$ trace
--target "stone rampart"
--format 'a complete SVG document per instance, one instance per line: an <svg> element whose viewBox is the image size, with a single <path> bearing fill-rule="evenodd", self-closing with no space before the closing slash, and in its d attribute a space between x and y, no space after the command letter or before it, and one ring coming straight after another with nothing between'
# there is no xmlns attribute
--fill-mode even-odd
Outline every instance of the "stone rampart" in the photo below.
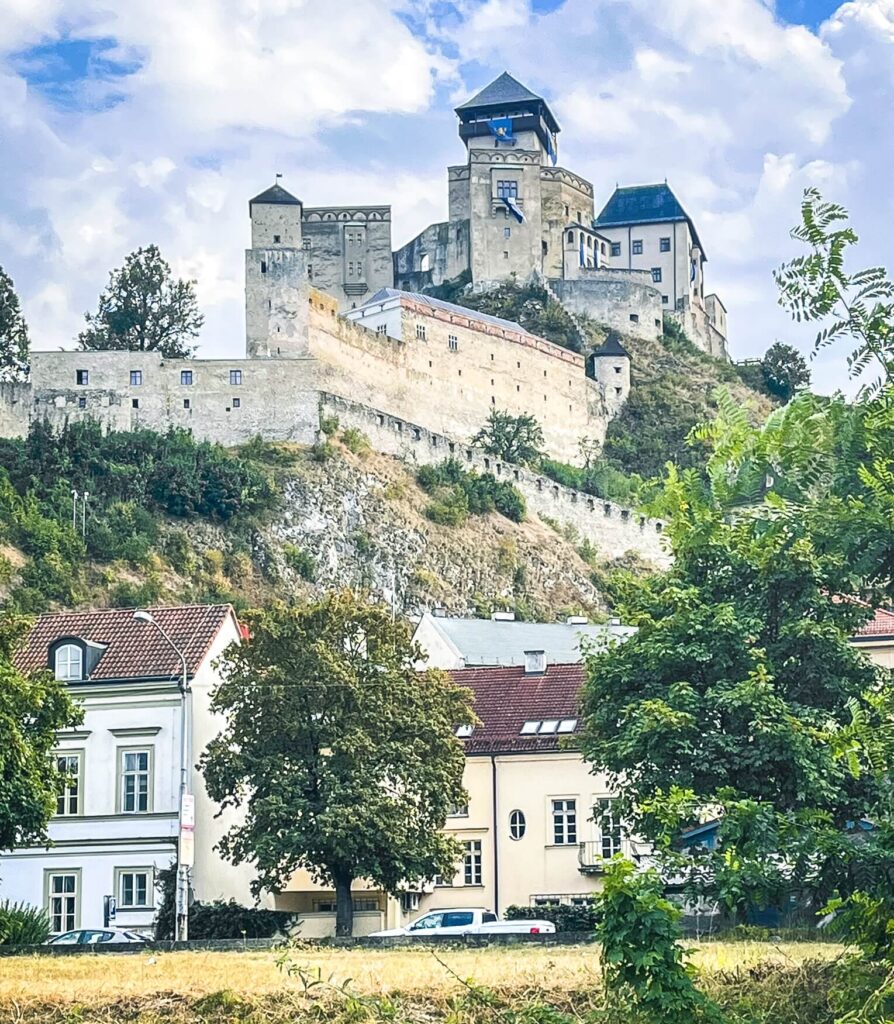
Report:
<svg viewBox="0 0 894 1024"><path fill-rule="evenodd" d="M453 457L469 468L488 473L513 484L523 495L530 511L576 529L581 538L589 541L605 559L611 559L632 551L656 565L665 566L670 560L663 539L663 523L646 517L612 502L563 486L532 470L502 462L471 446L371 407L323 392L320 399L320 417L337 417L341 426L356 427L368 437L373 448L416 465L434 464Z"/></svg>
<svg viewBox="0 0 894 1024"><path fill-rule="evenodd" d="M661 294L652 284L648 271L640 271L580 268L579 277L573 280L549 279L550 289L571 313L585 314L598 322L627 335L645 339L656 339L662 334L663 308Z"/></svg>

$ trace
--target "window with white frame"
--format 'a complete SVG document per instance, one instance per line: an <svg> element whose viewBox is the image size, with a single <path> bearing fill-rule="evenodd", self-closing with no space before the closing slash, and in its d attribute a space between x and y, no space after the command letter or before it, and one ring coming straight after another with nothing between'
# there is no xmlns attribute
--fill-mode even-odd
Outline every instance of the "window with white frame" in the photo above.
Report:
<svg viewBox="0 0 894 1024"><path fill-rule="evenodd" d="M426 325L417 323L415 329L415 335L417 340L426 340Z"/></svg>
<svg viewBox="0 0 894 1024"><path fill-rule="evenodd" d="M60 787L57 796L56 815L61 816L72 816L80 814L80 781L81 753L58 753L55 758L57 770L61 777Z"/></svg>
<svg viewBox="0 0 894 1024"><path fill-rule="evenodd" d="M514 810L510 812L509 823L510 838L517 841L524 837L526 830L526 821L524 813L520 810Z"/></svg>
<svg viewBox="0 0 894 1024"><path fill-rule="evenodd" d="M387 333L387 324L382 324L376 325L376 334L380 336L385 336Z"/></svg>
<svg viewBox="0 0 894 1024"><path fill-rule="evenodd" d="M518 198L518 180L497 180L497 198Z"/></svg>
<svg viewBox="0 0 894 1024"><path fill-rule="evenodd" d="M660 252L671 252L671 237L660 237Z"/></svg>
<svg viewBox="0 0 894 1024"><path fill-rule="evenodd" d="M55 678L59 680L81 680L83 676L83 652L80 646L73 644L64 644L57 649L54 662Z"/></svg>
<svg viewBox="0 0 894 1024"><path fill-rule="evenodd" d="M468 817L469 813L469 806L467 801L465 803L453 805L448 812L448 817Z"/></svg>
<svg viewBox="0 0 894 1024"><path fill-rule="evenodd" d="M193 371L189 370L181 370L180 375L180 384L186 386L191 386L193 383Z"/></svg>
<svg viewBox="0 0 894 1024"><path fill-rule="evenodd" d="M662 268L658 267L651 268L651 272L653 283L660 283L662 280Z"/></svg>
<svg viewBox="0 0 894 1024"><path fill-rule="evenodd" d="M130 370L130 382L131 386L141 386L143 382L141 370Z"/></svg>
<svg viewBox="0 0 894 1024"><path fill-rule="evenodd" d="M596 822L599 829L600 839L600 850L602 858L609 859L622 851L622 826L620 818L614 812L614 800L610 798L602 798L597 801L596 808Z"/></svg>
<svg viewBox="0 0 894 1024"><path fill-rule="evenodd" d="M467 886L476 886L482 884L482 840L470 840L464 842L463 877L463 883Z"/></svg>
<svg viewBox="0 0 894 1024"><path fill-rule="evenodd" d="M452 334L448 336L448 347L449 351L454 353L458 351L458 340L457 336Z"/></svg>
<svg viewBox="0 0 894 1024"><path fill-rule="evenodd" d="M576 803L575 799L564 798L552 800L552 833L554 845L577 845L577 822Z"/></svg>
<svg viewBox="0 0 894 1024"><path fill-rule="evenodd" d="M141 813L150 811L151 750L147 749L136 749L134 750L121 750L120 755L121 778L120 783L120 810L124 813Z"/></svg>
<svg viewBox="0 0 894 1024"><path fill-rule="evenodd" d="M50 920L50 930L54 933L61 933L75 929L78 925L79 879L77 872L49 872L47 878L48 903L47 910Z"/></svg>
<svg viewBox="0 0 894 1024"><path fill-rule="evenodd" d="M152 904L153 870L148 868L119 869L117 891L118 907L122 909L129 908L150 908Z"/></svg>
<svg viewBox="0 0 894 1024"><path fill-rule="evenodd" d="M229 372L229 381L230 385L241 385L243 381L241 369L231 369Z"/></svg>

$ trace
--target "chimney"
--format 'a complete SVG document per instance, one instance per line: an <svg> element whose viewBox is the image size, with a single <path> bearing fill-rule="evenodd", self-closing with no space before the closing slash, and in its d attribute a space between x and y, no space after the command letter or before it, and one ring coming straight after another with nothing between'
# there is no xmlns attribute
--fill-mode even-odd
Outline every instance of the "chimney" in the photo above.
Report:
<svg viewBox="0 0 894 1024"><path fill-rule="evenodd" d="M491 621L506 621L510 622L515 621L515 614L511 611L496 611L491 614Z"/></svg>
<svg viewBox="0 0 894 1024"><path fill-rule="evenodd" d="M571 625L586 625L588 622L588 617L581 615L573 615L566 618L566 624Z"/></svg>
<svg viewBox="0 0 894 1024"><path fill-rule="evenodd" d="M543 674L546 670L546 655L544 650L532 650L524 652L525 662L525 674Z"/></svg>

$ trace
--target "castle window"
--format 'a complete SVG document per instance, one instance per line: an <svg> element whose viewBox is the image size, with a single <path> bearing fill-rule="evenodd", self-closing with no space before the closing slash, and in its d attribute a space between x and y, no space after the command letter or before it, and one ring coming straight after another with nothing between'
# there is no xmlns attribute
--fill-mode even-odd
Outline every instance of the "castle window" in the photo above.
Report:
<svg viewBox="0 0 894 1024"><path fill-rule="evenodd" d="M491 396L491 404L494 405L495 405L495 397L493 396Z"/></svg>
<svg viewBox="0 0 894 1024"><path fill-rule="evenodd" d="M658 267L651 268L651 272L653 283L660 283L662 280L662 269Z"/></svg>
<svg viewBox="0 0 894 1024"><path fill-rule="evenodd" d="M614 366L613 368L615 373L618 374L622 373L623 366Z"/></svg>
<svg viewBox="0 0 894 1024"><path fill-rule="evenodd" d="M180 384L182 385L189 386L193 384L193 371L189 370L181 370L180 377Z"/></svg>
<svg viewBox="0 0 894 1024"><path fill-rule="evenodd" d="M635 255L639 255L643 253L643 242L640 238L639 240L632 240L632 253Z"/></svg>
<svg viewBox="0 0 894 1024"><path fill-rule="evenodd" d="M615 392L618 397L622 394L622 390L624 390L620 387L615 387Z"/></svg>
<svg viewBox="0 0 894 1024"><path fill-rule="evenodd" d="M603 242L601 243L600 244L600 251L602 255L606 255L606 246L604 242Z"/></svg>
<svg viewBox="0 0 894 1024"><path fill-rule="evenodd" d="M504 259L508 259L509 257L509 253L508 251L504 251L503 253L503 257Z"/></svg>
<svg viewBox="0 0 894 1024"><path fill-rule="evenodd" d="M307 266L307 272L308 278L309 280L313 280L313 267L310 263Z"/></svg>
<svg viewBox="0 0 894 1024"><path fill-rule="evenodd" d="M660 252L671 252L671 241L670 237L661 237L660 240Z"/></svg>
<svg viewBox="0 0 894 1024"><path fill-rule="evenodd" d="M577 211L577 221L580 223L584 222L583 221L583 217L581 211Z"/></svg>
<svg viewBox="0 0 894 1024"><path fill-rule="evenodd" d="M82 409L86 408L86 397L80 397L78 400L78 407Z"/></svg>
<svg viewBox="0 0 894 1024"><path fill-rule="evenodd" d="M242 380L242 371L238 369L234 370L229 370L229 381L230 385L241 385L243 381Z"/></svg>
<svg viewBox="0 0 894 1024"><path fill-rule="evenodd" d="M610 253L612 257L619 257L621 254L621 242L612 242L611 245L611 253Z"/></svg>
<svg viewBox="0 0 894 1024"><path fill-rule="evenodd" d="M497 180L497 198L518 198L518 184L517 180L507 180Z"/></svg>
<svg viewBox="0 0 894 1024"><path fill-rule="evenodd" d="M639 316L638 314L630 313L629 318L630 322L634 323L638 323L639 321Z"/></svg>
<svg viewBox="0 0 894 1024"><path fill-rule="evenodd" d="M575 240L575 234L573 230L569 230L567 234L567 238L568 242L573 244Z"/></svg>
<svg viewBox="0 0 894 1024"><path fill-rule="evenodd" d="M448 350L454 353L458 351L458 340L457 336L452 334L448 336Z"/></svg>
<svg viewBox="0 0 894 1024"><path fill-rule="evenodd" d="M232 401L232 408L241 408L241 398L236 397Z"/></svg>
<svg viewBox="0 0 894 1024"><path fill-rule="evenodd" d="M508 238L507 239L511 237L511 227L507 226L508 227L504 227L504 238Z"/></svg>
<svg viewBox="0 0 894 1024"><path fill-rule="evenodd" d="M89 371L85 369L80 370L76 370L76 385L87 385L89 382Z"/></svg>
<svg viewBox="0 0 894 1024"><path fill-rule="evenodd" d="M669 303L669 299L668 295L662 295L662 302L665 306Z"/></svg>
<svg viewBox="0 0 894 1024"><path fill-rule="evenodd" d="M134 398L133 400L132 398L132 408L134 409L138 409L139 407L139 399Z"/></svg>
<svg viewBox="0 0 894 1024"><path fill-rule="evenodd" d="M564 214L566 218L570 215L570 212L569 207L566 203L564 206Z"/></svg>
<svg viewBox="0 0 894 1024"><path fill-rule="evenodd" d="M415 330L416 340L426 340L426 329L425 325L417 323Z"/></svg>
<svg viewBox="0 0 894 1024"><path fill-rule="evenodd" d="M267 264L265 260L261 260L260 266L260 270L261 274L266 274L267 270Z"/></svg>
<svg viewBox="0 0 894 1024"><path fill-rule="evenodd" d="M141 386L143 382L142 377L142 370L131 370L130 373L130 386Z"/></svg>
<svg viewBox="0 0 894 1024"><path fill-rule="evenodd" d="M544 239L542 242L542 255L545 255L544 256L548 254L548 244Z"/></svg>
<svg viewBox="0 0 894 1024"><path fill-rule="evenodd" d="M587 236L587 246L588 248L592 248L592 244L593 244L591 236Z"/></svg>
<svg viewBox="0 0 894 1024"><path fill-rule="evenodd" d="M312 240L309 238L304 238L302 241L302 246L303 250L307 251L311 250L312 244Z"/></svg>
<svg viewBox="0 0 894 1024"><path fill-rule="evenodd" d="M183 408L187 410L191 409L190 408L190 399L187 398L183 400Z"/></svg>
<svg viewBox="0 0 894 1024"><path fill-rule="evenodd" d="M387 331L387 325L383 323L376 326L376 334L380 336L386 335Z"/></svg>
<svg viewBox="0 0 894 1024"><path fill-rule="evenodd" d="M281 241L281 236L277 234L273 234L273 240L274 244L280 243Z"/></svg>

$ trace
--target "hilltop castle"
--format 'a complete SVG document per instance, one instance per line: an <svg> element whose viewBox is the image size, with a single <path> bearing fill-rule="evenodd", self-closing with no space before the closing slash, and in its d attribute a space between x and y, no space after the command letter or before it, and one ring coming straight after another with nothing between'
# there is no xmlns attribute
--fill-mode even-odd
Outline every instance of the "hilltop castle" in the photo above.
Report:
<svg viewBox="0 0 894 1024"><path fill-rule="evenodd" d="M547 103L505 74L456 110L467 163L449 168L449 217L392 253L389 206L307 207L278 183L250 200L251 246L246 252L246 360L163 359L157 352L33 352L29 382L0 384L0 435L22 435L35 418L58 424L90 417L110 429L189 427L196 436L234 445L255 435L308 443L316 440L325 403L336 403L344 418L352 407L361 421L418 437L424 432L463 446L494 409L532 413L542 425L549 455L576 463L581 438L599 442L630 391L630 360L617 335L656 338L666 316L678 318L699 346L716 355L725 355L725 313L717 296L704 296L704 254L694 225L666 184L616 190L597 218L590 182L558 165L559 126ZM580 355L534 335L520 325L424 295L427 288L458 277L477 290L510 280L540 282L573 313L582 312L611 329L604 345Z"/></svg>

